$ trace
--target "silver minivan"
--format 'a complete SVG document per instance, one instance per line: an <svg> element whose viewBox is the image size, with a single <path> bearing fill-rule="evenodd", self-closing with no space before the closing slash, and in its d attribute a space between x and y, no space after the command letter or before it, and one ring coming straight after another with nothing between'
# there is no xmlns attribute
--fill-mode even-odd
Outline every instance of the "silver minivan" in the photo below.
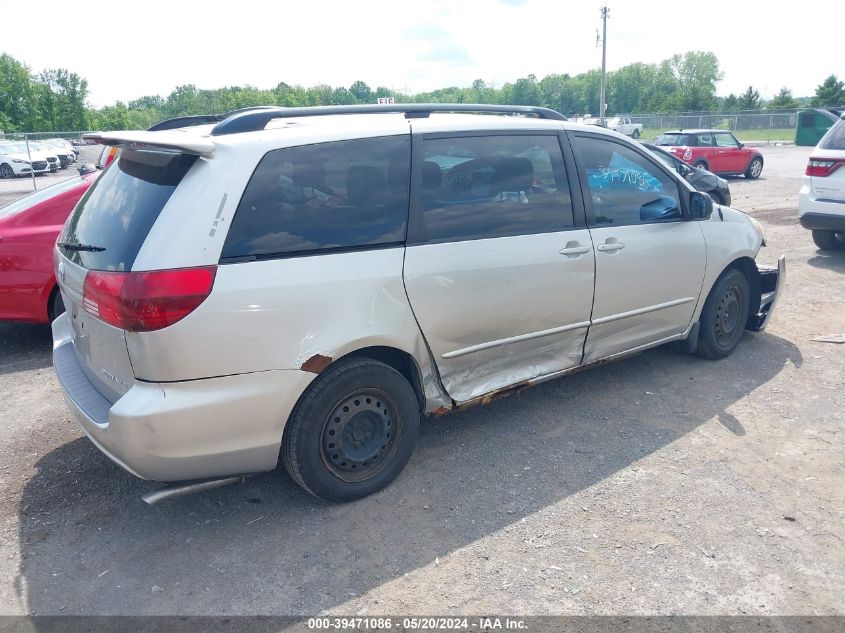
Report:
<svg viewBox="0 0 845 633"><path fill-rule="evenodd" d="M345 502L375 492L396 478L410 458L422 415L436 415L478 404L598 363L669 342L713 360L731 354L745 331L765 328L784 278L784 259L769 268L754 263L765 238L759 224L741 212L714 204L643 147L612 131L569 123L557 112L528 106L413 105L251 109L222 119L195 117L159 125L157 131L101 133L93 138L123 150L74 208L55 249L56 271L67 312L53 323L55 367L69 406L85 433L114 462L139 477L164 481L210 479L274 469L280 459L300 486L320 498Z"/></svg>

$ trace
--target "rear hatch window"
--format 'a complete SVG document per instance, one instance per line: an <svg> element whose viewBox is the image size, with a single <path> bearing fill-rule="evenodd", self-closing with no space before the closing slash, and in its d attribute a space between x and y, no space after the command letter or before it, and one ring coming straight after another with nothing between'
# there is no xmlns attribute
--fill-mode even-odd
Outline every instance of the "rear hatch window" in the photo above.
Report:
<svg viewBox="0 0 845 633"><path fill-rule="evenodd" d="M180 153L127 149L109 166L98 180L89 188L72 213L58 241L60 250L68 259L89 270L117 271L130 271L143 243L168 200L197 157Z"/></svg>
<svg viewBox="0 0 845 633"><path fill-rule="evenodd" d="M819 149L836 150L845 150L845 119L840 119L826 133L819 143Z"/></svg>

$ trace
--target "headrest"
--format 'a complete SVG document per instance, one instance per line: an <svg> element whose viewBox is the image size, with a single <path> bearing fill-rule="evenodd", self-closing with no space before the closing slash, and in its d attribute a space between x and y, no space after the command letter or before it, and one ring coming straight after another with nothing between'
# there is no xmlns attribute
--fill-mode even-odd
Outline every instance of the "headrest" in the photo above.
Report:
<svg viewBox="0 0 845 633"><path fill-rule="evenodd" d="M442 184L442 172L438 164L432 161L423 161L422 180L422 188L426 190L431 190L440 188Z"/></svg>
<svg viewBox="0 0 845 633"><path fill-rule="evenodd" d="M500 192L503 191L526 191L530 189L534 179L533 165L529 158L503 157L497 161L496 168L496 190Z"/></svg>
<svg viewBox="0 0 845 633"><path fill-rule="evenodd" d="M315 188L324 184L325 178L325 168L323 164L299 164L294 166L292 178L294 184L299 187L304 188Z"/></svg>
<svg viewBox="0 0 845 633"><path fill-rule="evenodd" d="M348 201L351 205L364 207L384 203L386 188L386 182L385 177L381 170L374 166L354 165L347 169L347 195Z"/></svg>

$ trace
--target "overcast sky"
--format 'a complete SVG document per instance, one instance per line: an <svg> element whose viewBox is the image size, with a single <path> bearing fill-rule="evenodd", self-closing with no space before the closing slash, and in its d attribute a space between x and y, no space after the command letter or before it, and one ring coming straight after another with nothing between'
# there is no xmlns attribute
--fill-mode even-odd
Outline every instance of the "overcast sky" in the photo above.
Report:
<svg viewBox="0 0 845 633"><path fill-rule="evenodd" d="M98 107L151 94L166 96L175 86L191 83L203 89L247 84L268 90L283 80L289 84L347 86L359 78L369 84L416 92L454 85L469 86L476 77L498 86L528 74L576 73L601 66L601 48L595 48L601 1L569 3L558 0L388 0L358 1L312 0L272 2L248 0L220 3L185 0L101 1L36 3L0 0L0 52L7 52L36 71L62 66L88 79L91 104ZM802 4L754 1L608 0L608 70L635 62L656 62L689 50L713 51L725 72L717 94L741 93L750 83L768 98L786 85L798 96L811 95L827 75L834 73L845 79L845 58L841 43L845 6L841 1Z"/></svg>

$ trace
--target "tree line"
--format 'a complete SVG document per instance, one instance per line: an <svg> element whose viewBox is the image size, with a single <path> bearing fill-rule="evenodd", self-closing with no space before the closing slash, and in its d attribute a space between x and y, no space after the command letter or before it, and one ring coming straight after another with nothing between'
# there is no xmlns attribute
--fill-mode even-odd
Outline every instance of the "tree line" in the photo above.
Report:
<svg viewBox="0 0 845 633"><path fill-rule="evenodd" d="M236 86L214 89L200 89L193 85L179 86L166 97L154 95L99 108L87 106L88 84L85 79L65 69L47 69L37 74L7 53L0 56L0 131L43 131L144 129L161 120L184 115L218 113L256 105L303 106L375 103L379 97L393 97L397 102L490 103L545 106L571 116L598 112L601 72L597 69L574 75L551 74L539 79L534 74L496 87L479 78L468 87L449 87L423 93L407 94L382 86L373 89L361 80L347 87L289 85L283 81L269 91L250 86ZM811 97L795 98L786 86L773 98L765 102L753 85L740 95L716 96L717 84L723 77L716 55L711 52L690 51L684 54L677 54L657 64L633 63L606 74L608 113L646 113L679 111L783 109L807 106L845 106L845 83L833 75L826 78Z"/></svg>

